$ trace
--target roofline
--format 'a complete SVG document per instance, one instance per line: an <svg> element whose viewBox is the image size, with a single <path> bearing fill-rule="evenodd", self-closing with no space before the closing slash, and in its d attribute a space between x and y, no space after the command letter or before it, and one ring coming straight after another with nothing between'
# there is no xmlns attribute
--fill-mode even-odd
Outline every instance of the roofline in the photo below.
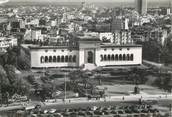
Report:
<svg viewBox="0 0 172 117"><path fill-rule="evenodd" d="M132 45L100 45L100 47L112 48L115 47L142 47L142 45L134 44Z"/></svg>
<svg viewBox="0 0 172 117"><path fill-rule="evenodd" d="M34 49L67 49L78 50L79 48L78 47L64 46L29 46L28 48L33 50Z"/></svg>

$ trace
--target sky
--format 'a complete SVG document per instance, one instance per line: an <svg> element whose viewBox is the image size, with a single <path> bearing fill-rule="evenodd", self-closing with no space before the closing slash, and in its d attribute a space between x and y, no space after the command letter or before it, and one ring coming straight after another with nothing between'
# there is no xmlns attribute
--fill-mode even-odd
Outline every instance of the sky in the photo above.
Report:
<svg viewBox="0 0 172 117"><path fill-rule="evenodd" d="M80 2L84 1L89 2L120 2L118 1L123 2L133 2L136 0L11 0L9 1L16 2ZM172 0L147 0L149 3L149 1L154 2L168 2Z"/></svg>

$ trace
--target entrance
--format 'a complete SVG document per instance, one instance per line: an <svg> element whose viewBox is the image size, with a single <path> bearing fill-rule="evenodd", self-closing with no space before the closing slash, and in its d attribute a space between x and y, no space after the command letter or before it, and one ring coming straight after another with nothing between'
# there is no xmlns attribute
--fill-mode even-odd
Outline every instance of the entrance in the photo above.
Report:
<svg viewBox="0 0 172 117"><path fill-rule="evenodd" d="M87 54L88 55L87 58L87 62L90 63L94 63L94 53L92 51L88 51Z"/></svg>

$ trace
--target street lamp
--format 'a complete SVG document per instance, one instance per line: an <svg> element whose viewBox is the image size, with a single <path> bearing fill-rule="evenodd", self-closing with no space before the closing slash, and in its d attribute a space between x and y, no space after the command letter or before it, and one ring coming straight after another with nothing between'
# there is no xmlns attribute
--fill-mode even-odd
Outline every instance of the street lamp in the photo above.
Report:
<svg viewBox="0 0 172 117"><path fill-rule="evenodd" d="M66 102L66 74L65 72L65 76L64 81L65 79L64 83L65 81L64 86L65 91L64 94L64 102Z"/></svg>

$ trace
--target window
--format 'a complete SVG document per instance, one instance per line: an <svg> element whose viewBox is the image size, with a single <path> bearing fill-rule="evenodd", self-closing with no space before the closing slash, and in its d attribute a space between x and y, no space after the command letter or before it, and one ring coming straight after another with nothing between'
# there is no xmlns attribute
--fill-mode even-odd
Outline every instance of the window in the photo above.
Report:
<svg viewBox="0 0 172 117"><path fill-rule="evenodd" d="M113 53L111 56L111 60L114 61L115 57Z"/></svg>
<svg viewBox="0 0 172 117"><path fill-rule="evenodd" d="M111 58L109 54L108 56L108 61L110 61L110 57Z"/></svg>
<svg viewBox="0 0 172 117"><path fill-rule="evenodd" d="M123 54L123 55L123 59L125 62L126 58L125 54Z"/></svg>
<svg viewBox="0 0 172 117"><path fill-rule="evenodd" d="M56 56L53 56L53 62L56 62Z"/></svg>
<svg viewBox="0 0 172 117"><path fill-rule="evenodd" d="M48 56L45 56L45 63L49 62L48 61Z"/></svg>
<svg viewBox="0 0 172 117"><path fill-rule="evenodd" d="M52 62L53 58L52 60L52 56L49 56L49 62Z"/></svg>
<svg viewBox="0 0 172 117"><path fill-rule="evenodd" d="M104 49L105 52L107 49Z"/></svg>
<svg viewBox="0 0 172 117"><path fill-rule="evenodd" d="M60 56L57 56L57 62L60 62Z"/></svg>
<svg viewBox="0 0 172 117"><path fill-rule="evenodd" d="M63 52L64 52L64 50L60 50Z"/></svg>
<svg viewBox="0 0 172 117"><path fill-rule="evenodd" d="M56 52L56 50L53 50L53 52Z"/></svg>
<svg viewBox="0 0 172 117"><path fill-rule="evenodd" d="M61 56L61 62L64 62L64 56Z"/></svg>
<svg viewBox="0 0 172 117"><path fill-rule="evenodd" d="M114 48L112 48L112 51L114 51Z"/></svg>
<svg viewBox="0 0 172 117"><path fill-rule="evenodd" d="M45 52L48 52L48 50L45 50Z"/></svg>
<svg viewBox="0 0 172 117"><path fill-rule="evenodd" d="M134 57L132 53L130 56L130 60L133 61Z"/></svg>
<svg viewBox="0 0 172 117"><path fill-rule="evenodd" d="M65 56L65 62L66 62L70 61L68 60L68 56Z"/></svg>
<svg viewBox="0 0 172 117"><path fill-rule="evenodd" d="M100 55L101 61L103 61L103 55Z"/></svg>
<svg viewBox="0 0 172 117"><path fill-rule="evenodd" d="M72 56L70 54L69 58L69 62L72 62Z"/></svg>
<svg viewBox="0 0 172 117"><path fill-rule="evenodd" d="M107 58L106 55L104 55L104 59L106 62Z"/></svg>
<svg viewBox="0 0 172 117"><path fill-rule="evenodd" d="M76 55L74 55L73 58L73 62L76 62Z"/></svg>
<svg viewBox="0 0 172 117"><path fill-rule="evenodd" d="M115 60L118 61L119 60L118 55L117 53L115 56Z"/></svg>
<svg viewBox="0 0 172 117"><path fill-rule="evenodd" d="M130 50L130 48L127 48L127 50Z"/></svg>
<svg viewBox="0 0 172 117"><path fill-rule="evenodd" d="M42 63L46 62L44 61L44 57L42 56L41 56L40 61Z"/></svg>
<svg viewBox="0 0 172 117"><path fill-rule="evenodd" d="M127 59L129 62L130 58L129 54L127 54L127 55Z"/></svg>
<svg viewBox="0 0 172 117"><path fill-rule="evenodd" d="M122 59L122 55L120 53L119 58L120 62Z"/></svg>

